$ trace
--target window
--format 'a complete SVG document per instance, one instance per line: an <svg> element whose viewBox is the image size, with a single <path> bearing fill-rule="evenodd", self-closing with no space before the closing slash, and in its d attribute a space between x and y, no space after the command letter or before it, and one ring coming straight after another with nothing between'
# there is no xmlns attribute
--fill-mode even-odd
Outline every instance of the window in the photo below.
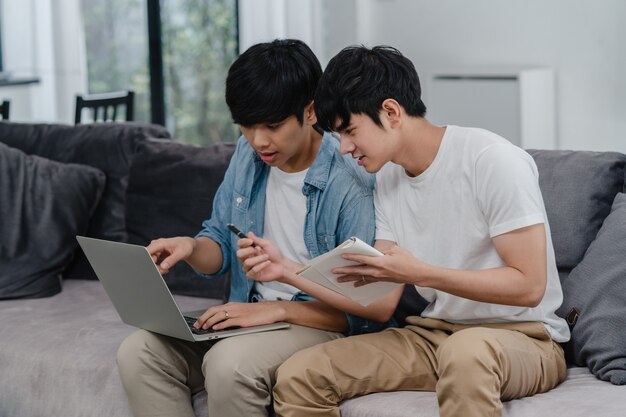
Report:
<svg viewBox="0 0 626 417"><path fill-rule="evenodd" d="M2 0L0 0L0 73L2 73L3 69L3 59L2 48L2 13L3 7Z"/></svg>
<svg viewBox="0 0 626 417"><path fill-rule="evenodd" d="M238 135L238 130L233 124L224 97L224 86L228 68L237 57L238 47L236 0L161 0L161 11L164 78L166 88L165 101L167 127L174 132L176 137L188 143L202 144L234 141Z"/></svg>
<svg viewBox="0 0 626 417"><path fill-rule="evenodd" d="M228 68L238 54L237 0L111 0L104 2L97 0L81 0L86 42L89 93L133 89L136 93L135 115L137 120L164 124L179 141L202 145L235 141L239 130L233 125L224 98L224 83ZM156 12L157 25L152 20ZM154 38L160 40L154 47ZM148 45L151 38L153 45Z"/></svg>
<svg viewBox="0 0 626 417"><path fill-rule="evenodd" d="M135 120L150 122L150 101L148 56L146 7L144 0L81 0L86 45L88 93L101 93L131 89L135 92Z"/></svg>

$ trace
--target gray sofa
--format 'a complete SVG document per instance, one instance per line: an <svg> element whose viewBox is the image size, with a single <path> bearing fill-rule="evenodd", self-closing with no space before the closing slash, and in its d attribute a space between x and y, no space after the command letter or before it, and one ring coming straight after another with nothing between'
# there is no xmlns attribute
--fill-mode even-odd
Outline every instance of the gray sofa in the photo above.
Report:
<svg viewBox="0 0 626 417"><path fill-rule="evenodd" d="M212 199L234 148L230 144L199 148L174 142L166 131L155 126L131 124L74 126L0 123L0 320L0 417L27 416L123 416L131 415L116 369L115 353L120 343L134 329L122 323L72 238L77 234L144 244L154 237L181 234L193 234L211 210ZM548 212L565 299L558 313L567 318L572 328L573 340L564 345L570 367L566 381L551 392L504 403L504 416L625 416L626 404L626 259L626 201L624 194L625 154L531 150L540 170L540 183ZM344 417L438 416L435 394L421 391L374 394L346 401L340 406ZM182 309L195 310L219 303L225 295L227 276L214 281L202 280L182 265L166 279ZM192 398L198 416L206 416L205 393L198 393Z"/></svg>

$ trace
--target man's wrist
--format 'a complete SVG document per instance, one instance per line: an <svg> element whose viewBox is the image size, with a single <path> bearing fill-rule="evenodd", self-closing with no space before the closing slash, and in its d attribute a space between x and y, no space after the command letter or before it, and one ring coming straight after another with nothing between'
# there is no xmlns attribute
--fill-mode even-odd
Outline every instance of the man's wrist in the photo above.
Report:
<svg viewBox="0 0 626 417"><path fill-rule="evenodd" d="M406 283L423 287L431 287L435 276L437 271L437 268L431 265L416 260L414 269L416 273L411 275L407 280Z"/></svg>
<svg viewBox="0 0 626 417"><path fill-rule="evenodd" d="M282 283L293 286L297 287L295 284L299 276L293 271L292 271L285 269L283 276L279 281Z"/></svg>
<svg viewBox="0 0 626 417"><path fill-rule="evenodd" d="M295 273L304 267L303 266L303 265L288 258L284 257L282 262L283 266L287 272Z"/></svg>
<svg viewBox="0 0 626 417"><path fill-rule="evenodd" d="M288 307L291 305L286 303L291 303L291 301L287 301L279 300L276 301L270 301L275 309L278 317L277 316L277 321L284 321L289 322L289 311Z"/></svg>

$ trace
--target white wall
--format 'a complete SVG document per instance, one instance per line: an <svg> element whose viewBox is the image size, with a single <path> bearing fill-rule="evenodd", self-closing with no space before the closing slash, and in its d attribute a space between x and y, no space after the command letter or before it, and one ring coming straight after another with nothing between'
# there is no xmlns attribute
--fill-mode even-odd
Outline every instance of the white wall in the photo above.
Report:
<svg viewBox="0 0 626 417"><path fill-rule="evenodd" d="M239 48L241 53L255 43L270 41L279 38L293 38L302 40L310 47L317 56L323 66L344 46L358 42L357 23L359 17L355 14L369 8L357 7L358 0L239 0Z"/></svg>
<svg viewBox="0 0 626 417"><path fill-rule="evenodd" d="M556 77L556 116L557 146L562 149L609 150L626 152L626 28L626 2L621 0L353 0L352 15L336 16L332 20L348 22L346 26L331 25L325 49L330 56L347 44L362 43L367 45L386 44L397 47L414 62L420 74L427 74L435 70L448 67L527 66L549 67L554 69Z"/></svg>
<svg viewBox="0 0 626 417"><path fill-rule="evenodd" d="M437 69L452 67L515 66L540 66L554 69L556 77L556 123L557 147L565 149L613 150L626 152L626 49L626 1L615 0L240 0L240 42L242 51L253 43L281 37L297 37L308 43L324 64L344 46L357 43L369 45L388 44L398 48L413 60L420 74L427 74ZM3 42L6 69L21 75L33 75L42 78L33 95L32 116L35 120L71 122L74 94L86 90L86 76L79 6L79 0L3 0L2 20L4 27Z"/></svg>
<svg viewBox="0 0 626 417"><path fill-rule="evenodd" d="M0 97L6 90L12 100L11 107L11 119L17 121L32 121L73 123L75 94L86 92L86 63L79 0L3 0L1 13L3 36L3 63L6 71L17 77L36 77L40 79L40 83L24 87L12 87L8 89L0 89ZM25 105L24 100L30 100Z"/></svg>
<svg viewBox="0 0 626 417"><path fill-rule="evenodd" d="M318 30L319 24L323 18L322 13L324 1L318 0L239 0L239 40L240 52L244 51L255 43L271 41L278 38L293 38L303 40L318 56L326 53L324 48L327 41L322 31Z"/></svg>

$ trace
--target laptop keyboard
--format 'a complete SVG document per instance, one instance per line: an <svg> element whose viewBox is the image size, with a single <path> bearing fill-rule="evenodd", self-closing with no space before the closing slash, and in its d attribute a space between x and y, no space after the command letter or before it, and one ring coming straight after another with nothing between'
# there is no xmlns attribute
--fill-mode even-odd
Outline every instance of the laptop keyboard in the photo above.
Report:
<svg viewBox="0 0 626 417"><path fill-rule="evenodd" d="M197 320L198 319L192 317L184 316L185 319L190 329L194 334L201 335L218 332L226 330L240 329L240 326L232 326L225 329L219 330L215 330L210 328L208 329L196 329L193 325Z"/></svg>
<svg viewBox="0 0 626 417"><path fill-rule="evenodd" d="M192 317L184 316L185 319L192 333L199 335L202 335L215 332L216 331L210 328L208 329L198 329L192 326L197 321L197 319Z"/></svg>

